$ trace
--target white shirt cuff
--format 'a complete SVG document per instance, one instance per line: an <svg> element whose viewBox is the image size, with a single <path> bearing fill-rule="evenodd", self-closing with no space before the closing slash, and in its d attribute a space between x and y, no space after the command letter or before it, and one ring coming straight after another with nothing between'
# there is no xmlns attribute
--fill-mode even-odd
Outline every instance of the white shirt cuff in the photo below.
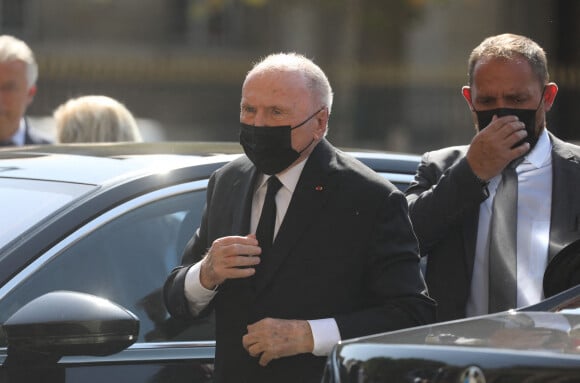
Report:
<svg viewBox="0 0 580 383"><path fill-rule="evenodd" d="M215 290L209 290L202 286L200 279L201 261L191 266L187 272L184 283L185 295L189 303L191 313L194 315L198 315L211 301L217 293Z"/></svg>
<svg viewBox="0 0 580 383"><path fill-rule="evenodd" d="M332 349L341 339L339 330L336 321L332 318L325 318L327 319L308 320L312 333L314 341L314 348L312 353L317 356L325 356L329 355Z"/></svg>

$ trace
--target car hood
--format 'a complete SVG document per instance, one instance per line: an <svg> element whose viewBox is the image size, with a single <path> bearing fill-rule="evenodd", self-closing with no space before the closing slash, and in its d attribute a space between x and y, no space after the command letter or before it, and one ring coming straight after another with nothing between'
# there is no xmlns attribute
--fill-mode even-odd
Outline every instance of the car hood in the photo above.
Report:
<svg viewBox="0 0 580 383"><path fill-rule="evenodd" d="M352 344L385 345L403 344L410 345L429 345L463 347L472 347L510 350L547 351L559 353L580 354L580 309L562 311L558 313L546 312L524 312L510 311L502 313L424 326L345 341L341 343L342 347Z"/></svg>

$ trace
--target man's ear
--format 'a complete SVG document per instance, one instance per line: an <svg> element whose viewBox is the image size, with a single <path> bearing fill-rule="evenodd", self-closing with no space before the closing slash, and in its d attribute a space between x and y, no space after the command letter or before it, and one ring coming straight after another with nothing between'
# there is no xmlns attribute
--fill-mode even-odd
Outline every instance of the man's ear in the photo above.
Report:
<svg viewBox="0 0 580 383"><path fill-rule="evenodd" d="M545 85L545 89L543 95L543 99L545 107L545 111L549 111L551 108L555 100L556 96L558 92L558 86L554 83L552 82Z"/></svg>
<svg viewBox="0 0 580 383"><path fill-rule="evenodd" d="M318 139L323 138L325 134L328 126L329 115L329 111L327 107L324 107L316 116L317 127L316 132L316 138Z"/></svg>
<svg viewBox="0 0 580 383"><path fill-rule="evenodd" d="M462 93L464 98L468 104L469 108L473 111L474 109L472 104L471 89L469 86L463 86L462 89Z"/></svg>
<svg viewBox="0 0 580 383"><path fill-rule="evenodd" d="M34 85L30 87L27 92L27 105L30 105L32 102L37 91L37 89L36 85Z"/></svg>

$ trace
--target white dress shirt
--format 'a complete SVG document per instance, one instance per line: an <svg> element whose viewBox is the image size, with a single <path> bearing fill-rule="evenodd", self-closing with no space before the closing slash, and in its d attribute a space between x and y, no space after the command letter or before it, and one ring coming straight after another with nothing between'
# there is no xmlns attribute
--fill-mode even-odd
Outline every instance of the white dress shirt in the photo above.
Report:
<svg viewBox="0 0 580 383"><path fill-rule="evenodd" d="M536 303L543 299L543 275L547 265L550 225L552 193L552 146L547 132L544 128L534 149L526 155L524 160L516 169L518 177L517 250L517 307L525 306ZM467 317L488 314L488 266L489 230L493 201L497 187L501 179L501 174L490 180L488 187L490 195L480 206L479 218L474 265L473 270L470 294L466 309Z"/></svg>
<svg viewBox="0 0 580 383"><path fill-rule="evenodd" d="M276 195L276 219L274 237L275 238L287 211L294 191L306 162L305 160L276 175L282 184L282 186ZM341 340L338 327L333 317L308 321L311 329L314 341L313 355L323 356L328 355L335 344ZM189 302L192 313L197 314L207 306L216 294L216 291L205 289L200 283L200 273L201 261L190 267L185 280L185 295ZM250 225L250 232L255 234L267 189L267 181L269 176L262 174L257 181L257 186L253 196Z"/></svg>
<svg viewBox="0 0 580 383"><path fill-rule="evenodd" d="M6 144L10 143L15 146L23 146L25 143L26 123L23 117L20 121L18 130L16 131L12 137L8 140Z"/></svg>

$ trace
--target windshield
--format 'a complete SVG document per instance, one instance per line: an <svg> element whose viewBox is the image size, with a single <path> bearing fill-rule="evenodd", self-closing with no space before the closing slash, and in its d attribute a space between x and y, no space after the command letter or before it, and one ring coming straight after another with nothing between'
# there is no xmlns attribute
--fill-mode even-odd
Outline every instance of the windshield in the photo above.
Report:
<svg viewBox="0 0 580 383"><path fill-rule="evenodd" d="M5 178L0 180L0 249L46 217L94 188L94 185L77 184L47 181L13 179Z"/></svg>

